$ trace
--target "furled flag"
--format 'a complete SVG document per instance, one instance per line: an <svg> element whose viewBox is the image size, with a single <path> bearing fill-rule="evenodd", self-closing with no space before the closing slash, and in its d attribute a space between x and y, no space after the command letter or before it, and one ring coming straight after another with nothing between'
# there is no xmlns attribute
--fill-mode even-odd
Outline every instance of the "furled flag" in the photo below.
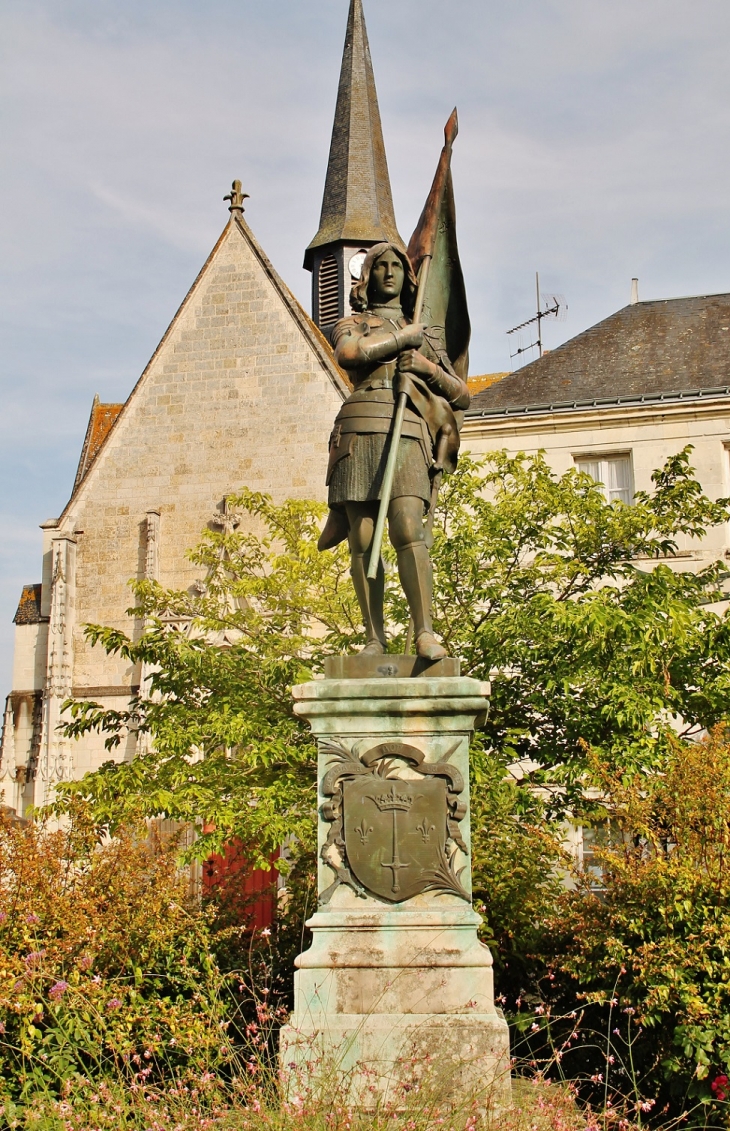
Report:
<svg viewBox="0 0 730 1131"><path fill-rule="evenodd" d="M421 319L429 328L428 336L439 340L440 348L445 351L456 373L466 381L468 373L468 352L471 330L464 282L457 245L455 208L451 169L452 146L458 132L458 116L455 108L445 127L445 141L431 189L419 221L408 246L408 254L417 276L426 257L431 257L425 289Z"/></svg>

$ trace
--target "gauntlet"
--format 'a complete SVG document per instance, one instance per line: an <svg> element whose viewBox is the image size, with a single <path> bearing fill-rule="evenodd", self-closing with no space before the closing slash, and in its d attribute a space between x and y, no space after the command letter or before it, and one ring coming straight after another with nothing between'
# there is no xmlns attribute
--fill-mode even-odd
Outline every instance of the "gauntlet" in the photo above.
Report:
<svg viewBox="0 0 730 1131"><path fill-rule="evenodd" d="M407 349L418 349L423 341L423 329L418 325L411 325L388 334L384 337L369 335L361 337L358 343L361 353L368 362L380 361L394 356L401 351Z"/></svg>

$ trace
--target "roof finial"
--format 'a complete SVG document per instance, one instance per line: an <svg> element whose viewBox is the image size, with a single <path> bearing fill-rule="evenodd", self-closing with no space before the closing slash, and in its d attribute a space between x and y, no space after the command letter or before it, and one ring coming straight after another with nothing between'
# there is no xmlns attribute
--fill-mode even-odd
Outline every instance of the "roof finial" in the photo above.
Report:
<svg viewBox="0 0 730 1131"><path fill-rule="evenodd" d="M241 181L237 179L232 182L232 191L222 199L230 201L229 212L233 213L235 211L243 214L244 210L243 205L243 201L249 197L249 194L241 192Z"/></svg>

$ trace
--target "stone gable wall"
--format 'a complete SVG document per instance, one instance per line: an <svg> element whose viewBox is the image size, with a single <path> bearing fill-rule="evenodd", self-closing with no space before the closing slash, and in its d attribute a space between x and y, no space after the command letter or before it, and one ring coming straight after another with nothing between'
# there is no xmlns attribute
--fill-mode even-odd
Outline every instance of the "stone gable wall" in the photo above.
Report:
<svg viewBox="0 0 730 1131"><path fill-rule="evenodd" d="M225 495L245 486L271 493L277 501L290 497L325 499L327 440L341 399L330 374L307 341L255 253L237 227L231 223L197 285L140 382L71 508L64 527L84 532L77 535L74 687L126 682L130 677L122 665L101 657L98 649L90 650L83 640L84 622L125 626L124 610L130 603L128 579L143 576L146 550L146 511L160 511L159 580L167 586L186 587L196 579L196 569L184 557Z"/></svg>

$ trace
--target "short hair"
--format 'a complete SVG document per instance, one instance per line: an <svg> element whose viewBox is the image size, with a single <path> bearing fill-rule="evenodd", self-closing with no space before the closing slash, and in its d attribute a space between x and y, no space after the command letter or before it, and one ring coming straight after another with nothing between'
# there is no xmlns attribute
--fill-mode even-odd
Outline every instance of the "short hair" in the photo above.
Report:
<svg viewBox="0 0 730 1131"><path fill-rule="evenodd" d="M389 251L395 253L402 263L404 270L404 282L401 294L401 305L404 313L409 317L413 317L418 286L412 265L406 253L399 247L391 243L383 242L373 246L368 251L362 266L360 278L352 285L350 296L350 307L357 312L362 312L368 309L369 303L369 288L371 271L376 261L384 254Z"/></svg>

